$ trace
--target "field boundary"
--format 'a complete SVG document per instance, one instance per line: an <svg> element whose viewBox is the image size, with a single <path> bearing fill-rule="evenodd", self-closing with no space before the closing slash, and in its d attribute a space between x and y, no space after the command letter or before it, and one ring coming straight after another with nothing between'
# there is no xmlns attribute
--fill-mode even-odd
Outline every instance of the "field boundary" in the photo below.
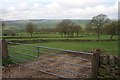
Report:
<svg viewBox="0 0 120 80"><path fill-rule="evenodd" d="M18 39L8 39L7 41L19 43L29 43L33 42L31 43L42 42L60 42L58 41L63 42L70 42L74 41L79 42L96 42L100 41L98 42L105 41L117 41L117 39L111 39L113 40L107 39L99 39L101 40L93 39L76 39L72 38L74 39L70 38L72 39L66 38L63 39L57 38L58 39L50 38L45 39L47 38L42 38L40 39L20 39L22 40Z"/></svg>

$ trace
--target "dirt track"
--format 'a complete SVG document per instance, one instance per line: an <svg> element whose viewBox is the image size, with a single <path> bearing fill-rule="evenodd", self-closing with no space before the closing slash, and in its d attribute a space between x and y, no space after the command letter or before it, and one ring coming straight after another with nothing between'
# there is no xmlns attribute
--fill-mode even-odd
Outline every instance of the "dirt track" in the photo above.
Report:
<svg viewBox="0 0 120 80"><path fill-rule="evenodd" d="M43 55L44 58L41 58L38 59L32 62L28 63L24 63L24 65L28 66L26 67L14 64L12 64L7 67L5 67L2 71L2 75L3 73L2 77L5 78L57 78L57 76L50 75L39 71L40 70L47 71L45 72L53 73L59 75L61 75L67 78L83 78L90 77L91 71L91 67L90 69L91 63L91 62L75 59L67 58L65 58L66 55L66 57L70 56L73 57L73 55L69 54L62 54L62 56L57 56L47 55ZM84 67L77 66L66 64L62 64L63 61L65 63L75 64L79 64L83 66ZM56 60L61 61L61 62L57 62L44 59L45 58L47 58L52 60ZM78 72L76 74L72 72L69 72L70 71ZM67 70L69 71L67 72L64 71ZM54 67L55 68L50 68L50 67ZM33 69L30 69L31 68Z"/></svg>

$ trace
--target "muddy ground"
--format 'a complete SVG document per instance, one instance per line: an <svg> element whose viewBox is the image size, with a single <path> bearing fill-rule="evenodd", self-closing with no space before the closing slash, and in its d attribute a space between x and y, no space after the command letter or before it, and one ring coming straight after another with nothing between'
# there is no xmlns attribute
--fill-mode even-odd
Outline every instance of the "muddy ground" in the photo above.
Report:
<svg viewBox="0 0 120 80"><path fill-rule="evenodd" d="M85 78L90 77L91 73L91 62L83 60L76 59L72 58L65 58L68 57L76 57L75 55L71 54L60 54L63 56L56 56L44 54L45 55L42 55L43 58L40 57L40 58L34 61L28 63L24 63L22 64L23 66L15 64L10 64L10 65L3 68L2 71L2 77L5 78L60 78L58 77L62 76L66 78ZM88 58L85 56L84 58L86 58L89 60L91 60L91 59L89 56ZM82 66L69 65L72 64L77 64ZM51 74L47 74L49 73L52 73L58 75L56 76ZM78 55L76 56L81 58L81 56L82 55ZM56 60L61 62L51 61L52 60ZM63 64L62 62L67 63L71 63L69 64ZM41 70L47 72L47 73L42 72L41 71ZM44 59L44 58L48 58L46 59ZM49 60L47 60L47 59L51 59ZM83 59L83 55L82 57Z"/></svg>

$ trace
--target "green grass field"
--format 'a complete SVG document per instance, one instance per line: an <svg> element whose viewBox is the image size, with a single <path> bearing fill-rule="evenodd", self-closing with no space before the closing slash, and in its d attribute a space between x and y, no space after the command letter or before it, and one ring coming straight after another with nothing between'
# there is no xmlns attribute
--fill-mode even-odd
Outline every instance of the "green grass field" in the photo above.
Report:
<svg viewBox="0 0 120 80"><path fill-rule="evenodd" d="M35 43L31 45L40 46L46 46L54 48L60 48L69 50L82 51L91 51L95 49L99 49L98 48L102 50L103 51L107 51L103 53L105 54L109 54L116 55L118 54L118 42L116 41L112 41L106 42L108 41L104 41L100 42L50 42L44 43L46 42L42 43Z"/></svg>
<svg viewBox="0 0 120 80"><path fill-rule="evenodd" d="M64 49L69 50L80 51L78 52L85 51L93 51L94 49L98 49L98 48L102 50L103 52L104 50L103 54L110 55L117 55L118 53L118 41L107 41L93 42L95 41L89 42L77 42L71 41L73 42L47 42L37 43L33 43L29 44L32 46L15 45L9 45L8 47L8 51L10 56L17 57L15 58L10 58L14 61L20 62L24 62L24 60L33 60L37 58L33 57L32 56L34 56L38 57L38 47L36 46L44 46L52 48ZM44 52L48 52L49 51L48 49L40 48L39 51L42 52L40 51ZM57 51L53 51L53 53L60 52L56 50ZM39 53L40 56L42 53ZM17 58L21 58L22 59L17 59ZM32 55L30 56L28 55Z"/></svg>
<svg viewBox="0 0 120 80"><path fill-rule="evenodd" d="M69 50L80 51L93 51L94 49L98 49L98 48L106 52L103 52L103 54L116 55L118 54L118 45L117 36L115 36L112 38L117 40L113 41L109 41L111 40L105 41L100 41L98 42L94 40L97 40L97 36L95 35L84 35L86 36L75 38L63 38L65 37L55 38L56 37L50 38L38 38L32 37L34 38L28 37L22 37L22 38L18 36L16 37L4 37L8 40L18 41L19 43L20 39L21 41L22 39L25 44L29 44L36 47L25 46L21 45L9 45L8 48L9 55L12 56L16 57L16 58L12 58L12 60L19 62L23 62L25 60L32 60L37 58L33 57L32 56L34 56L38 57L38 49L37 46L44 46L52 48L56 48ZM101 40L104 40L109 39L110 35L101 35ZM40 48L40 51L44 51L46 52L49 50ZM45 35L48 36L52 36L52 34L48 35L45 34L44 33L44 37L45 37ZM17 58L21 58L22 59L15 59ZM55 33L54 36L57 36ZM41 54L41 53L39 54L40 56ZM57 52L56 50L55 52ZM28 55L32 55L30 56ZM53 52L54 54L54 51Z"/></svg>
<svg viewBox="0 0 120 80"><path fill-rule="evenodd" d="M13 51L11 50L22 52L29 54L35 55L33 54L36 52L32 52L32 50L36 50L37 52L37 46L44 46L52 48L56 48L69 50L80 51L91 51L95 49L99 49L98 48L102 50L103 51L105 51L104 54L108 54L117 55L118 49L118 42L116 41L103 41L99 42L50 42L36 43L32 43L29 45L36 46L36 47L25 46L21 45L14 45L14 48L13 46L12 48L10 44L10 48L9 50ZM30 53L31 52L33 53Z"/></svg>
<svg viewBox="0 0 120 80"><path fill-rule="evenodd" d="M16 62L24 62L24 60L32 60L36 58L38 56L37 47L26 46L22 45L9 45L8 48L8 53L10 57L10 59ZM29 57L29 55L30 55L30 56Z"/></svg>

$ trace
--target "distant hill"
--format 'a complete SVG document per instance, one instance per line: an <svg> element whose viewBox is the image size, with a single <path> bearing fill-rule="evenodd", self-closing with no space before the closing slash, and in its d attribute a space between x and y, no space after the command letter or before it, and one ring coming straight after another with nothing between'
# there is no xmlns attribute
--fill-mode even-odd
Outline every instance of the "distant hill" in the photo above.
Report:
<svg viewBox="0 0 120 80"><path fill-rule="evenodd" d="M15 20L9 21L5 21L6 27L6 28L10 28L13 29L11 28L19 30L20 29L24 29L26 25L28 22L29 21L30 21L37 25L38 28L55 28L58 23L62 21L63 20L53 20L41 19L37 20L33 19L29 20ZM75 19L71 20L77 24L81 25L83 28L88 22L89 24L90 20L73 20Z"/></svg>

